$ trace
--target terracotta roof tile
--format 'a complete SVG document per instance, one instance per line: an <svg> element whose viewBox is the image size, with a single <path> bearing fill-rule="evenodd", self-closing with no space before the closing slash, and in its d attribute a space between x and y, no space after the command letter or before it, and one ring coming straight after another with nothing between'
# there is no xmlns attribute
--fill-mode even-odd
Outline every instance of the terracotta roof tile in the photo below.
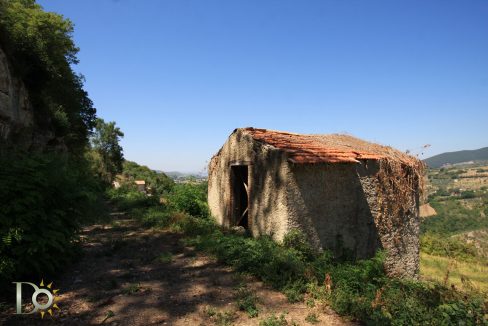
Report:
<svg viewBox="0 0 488 326"><path fill-rule="evenodd" d="M351 136L334 134L328 135L297 134L293 133L269 130L265 129L243 128L242 131L250 135L256 140L275 147L288 153L290 162L301 164L322 163L356 163L360 160L378 160L387 157L396 159L408 164L414 158L406 154L389 147L371 143L361 140Z"/></svg>

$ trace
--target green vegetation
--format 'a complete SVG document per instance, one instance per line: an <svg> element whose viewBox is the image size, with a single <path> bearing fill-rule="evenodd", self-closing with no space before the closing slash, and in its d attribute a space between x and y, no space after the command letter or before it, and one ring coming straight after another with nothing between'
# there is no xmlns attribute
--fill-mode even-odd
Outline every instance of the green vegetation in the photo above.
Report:
<svg viewBox="0 0 488 326"><path fill-rule="evenodd" d="M132 283L130 284L129 284L125 287L122 289L122 293L128 295L132 295L140 291L141 289L139 284L136 284Z"/></svg>
<svg viewBox="0 0 488 326"><path fill-rule="evenodd" d="M421 251L421 273L426 279L436 281L447 286L450 284L455 287L469 292L476 291L483 291L484 293L488 293L488 265L484 262L478 262L474 260L466 262L462 260L449 258L445 256L431 255Z"/></svg>
<svg viewBox="0 0 488 326"><path fill-rule="evenodd" d="M101 190L101 186L86 165L73 159L68 155L30 153L28 157L20 153L3 151L0 160L1 171L0 196L2 203L0 213L0 232L1 236L0 249L0 277L3 283L12 281L13 277L35 273L52 276L56 269L65 264L76 254L77 232L81 225L103 214L103 203L97 193Z"/></svg>
<svg viewBox="0 0 488 326"><path fill-rule="evenodd" d="M73 25L70 21L57 14L46 12L32 0L0 0L0 37L2 41L2 48L6 53L12 64L16 75L22 79L28 89L30 100L35 110L35 124L34 128L43 134L47 132L53 133L53 145L61 145L74 155L79 155L83 153L87 143L87 138L90 132L95 125L95 109L86 91L83 90L83 76L76 74L71 67L78 62L76 55L78 50L72 39Z"/></svg>
<svg viewBox="0 0 488 326"><path fill-rule="evenodd" d="M306 316L305 321L311 324L316 324L320 322L320 321L315 313L311 313Z"/></svg>
<svg viewBox="0 0 488 326"><path fill-rule="evenodd" d="M438 170L429 170L428 176L431 189L429 199L429 203L436 211L438 215L424 219L421 226L421 275L424 279L436 281L447 287L451 286L469 293L481 292L488 293L488 279L487 275L488 258L486 254L483 237L488 227L488 198L484 188L479 186L485 180L478 167L460 169L456 168L445 168Z"/></svg>
<svg viewBox="0 0 488 326"><path fill-rule="evenodd" d="M132 186L134 189L134 180L144 180L148 189L148 193L154 196L160 197L165 195L169 193L173 189L174 185L173 180L163 173L158 173L150 169L146 166L142 166L134 162L128 161L124 161L123 163L120 181L124 184Z"/></svg>
<svg viewBox="0 0 488 326"><path fill-rule="evenodd" d="M217 311L214 307L205 307L204 311L208 317L215 322L216 325L221 326L230 326L236 318L236 316L234 312L228 311L221 312Z"/></svg>
<svg viewBox="0 0 488 326"><path fill-rule="evenodd" d="M487 215L483 216L482 209L486 210L486 206L482 207L481 202L475 207L469 208L460 200L455 198L447 197L451 199L440 201L436 197L428 202L436 210L437 215L429 218L424 221L421 226L422 232L431 232L446 235L450 235L466 231L488 228L488 219Z"/></svg>
<svg viewBox="0 0 488 326"><path fill-rule="evenodd" d="M164 263L171 263L173 260L173 254L172 256L171 252L162 252L157 259L158 261Z"/></svg>
<svg viewBox="0 0 488 326"><path fill-rule="evenodd" d="M0 221L0 283L2 288L13 280L28 276L33 278L50 277L61 267L77 255L78 231L82 225L104 216L103 185L93 172L92 163L85 155L89 145L88 138L95 125L96 111L88 95L83 89L83 77L73 72L72 65L77 63L77 49L72 39L73 26L71 22L56 14L46 12L32 0L0 0L0 32L1 46L13 68L13 73L25 83L33 109L34 125L27 130L18 130L19 135L0 144L0 196L1 200ZM26 144L24 138L38 137L46 139L47 144Z"/></svg>
<svg viewBox="0 0 488 326"><path fill-rule="evenodd" d="M192 183L182 184L176 184L172 192L168 197L170 204L176 211L180 211L198 217L206 218L210 216L207 201L207 182L195 184Z"/></svg>
<svg viewBox="0 0 488 326"><path fill-rule="evenodd" d="M421 244L422 252L432 255L443 256L453 258L464 261L473 261L482 259L478 255L476 248L471 244L469 244L457 238L441 236L441 235L433 233L426 233L421 238Z"/></svg>
<svg viewBox="0 0 488 326"><path fill-rule="evenodd" d="M278 244L268 237L262 237L258 239L226 232L217 226L212 219L192 216L186 206L182 206L182 212L170 201L165 205L158 204L154 207L132 210L146 225L164 227L185 234L185 243L214 256L222 263L232 266L236 271L253 275L286 294L290 301L303 300L305 296L314 300L326 302L338 313L351 316L371 325L437 324L442 325L463 322L467 324L486 324L486 297L472 289L466 287L452 288L437 282L423 282L390 278L386 276L383 267L383 257L381 253L372 259L360 261L346 261L333 257L329 252L319 253L313 252L302 234L296 230L287 235L283 244ZM250 293L243 290L237 296L237 306L251 316L257 314L256 298ZM189 192L194 193L196 198L203 200L205 196L204 187L190 184L178 185L190 189L179 190L178 194ZM285 318L273 316L261 321L261 325L288 324ZM330 291L324 283L328 274L330 281ZM307 322L313 323L315 319L310 315ZM174 194L169 193L167 198L173 198ZM200 195L195 194L199 188Z"/></svg>
<svg viewBox="0 0 488 326"><path fill-rule="evenodd" d="M236 293L237 301L237 305L238 309L247 313L250 318L257 317L259 313L259 309L257 307L257 303L258 299L255 294L244 285L238 287Z"/></svg>
<svg viewBox="0 0 488 326"><path fill-rule="evenodd" d="M259 325L262 326L285 326L289 325L286 319L284 314L281 314L279 317L272 315L265 319L261 321Z"/></svg>
<svg viewBox="0 0 488 326"><path fill-rule="evenodd" d="M105 181L107 184L111 184L117 174L122 172L123 156L123 152L122 148L119 144L120 139L125 135L123 133L119 128L115 126L115 122L106 123L103 119L97 118L95 122L95 131L90 139L92 147L92 149L89 153L92 159L93 164L100 179Z"/></svg>
<svg viewBox="0 0 488 326"><path fill-rule="evenodd" d="M453 164L465 162L472 161L488 160L488 147L487 147L476 150L466 150L453 152L443 153L424 160L427 165L432 168L438 168L447 163Z"/></svg>

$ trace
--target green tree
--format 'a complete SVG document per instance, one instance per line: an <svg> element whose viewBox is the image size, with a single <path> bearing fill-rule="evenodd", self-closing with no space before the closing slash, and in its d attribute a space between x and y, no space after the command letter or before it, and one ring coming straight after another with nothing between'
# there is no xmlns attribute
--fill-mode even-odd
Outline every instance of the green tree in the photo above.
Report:
<svg viewBox="0 0 488 326"><path fill-rule="evenodd" d="M70 153L81 156L87 144L89 132L94 126L96 110L83 87L84 77L73 72L72 65L79 63L76 55L79 50L75 45L72 38L73 26L71 21L56 13L46 12L32 0L0 0L0 45L7 55L13 66L15 74L22 79L28 90L30 100L34 108L36 128L39 134L43 134L47 131L54 136L51 142L52 146L61 143Z"/></svg>
<svg viewBox="0 0 488 326"><path fill-rule="evenodd" d="M165 174L161 172L156 172L152 170L146 166L140 165L134 162L125 160L123 164L123 170L122 175L126 182L133 184L134 180L145 180L147 185L150 190L150 193L157 196L161 196L170 192L174 186L174 181Z"/></svg>
<svg viewBox="0 0 488 326"><path fill-rule="evenodd" d="M111 183L117 174L122 172L124 159L123 156L123 150L119 143L120 139L124 136L123 132L116 126L115 122L110 122L106 123L103 119L97 117L95 124L95 130L91 138L91 142L94 152L94 156L96 164L96 169L100 177L106 182Z"/></svg>
<svg viewBox="0 0 488 326"><path fill-rule="evenodd" d="M15 137L0 143L0 291L15 277L35 277L52 275L76 255L79 227L99 214L103 215L103 185L93 172L84 156L87 151L89 136L95 125L96 111L87 93L83 88L84 77L74 72L71 66L79 62L76 56L78 49L72 40L73 24L58 14L44 11L34 0L0 0L0 47L8 58L12 73L23 82L27 89L34 116L33 130L20 130L34 136L38 135L48 140L46 144L39 146L35 143L28 149L23 147Z"/></svg>

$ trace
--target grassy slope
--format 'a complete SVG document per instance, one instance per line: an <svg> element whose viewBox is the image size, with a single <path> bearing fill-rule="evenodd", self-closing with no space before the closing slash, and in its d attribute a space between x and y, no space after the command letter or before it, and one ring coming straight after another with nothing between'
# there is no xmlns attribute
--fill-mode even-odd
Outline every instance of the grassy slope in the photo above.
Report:
<svg viewBox="0 0 488 326"><path fill-rule="evenodd" d="M468 290L472 287L477 290L488 292L488 266L485 264L481 264L474 262L467 262L460 260L451 259L444 257L431 255L421 252L421 274L424 279L444 283L447 275L447 284L454 284L459 289L464 290ZM472 286L469 285L470 282Z"/></svg>
<svg viewBox="0 0 488 326"><path fill-rule="evenodd" d="M488 217L487 213L488 193L486 187L488 183L487 167L455 168L429 171L429 182L428 186L429 202L437 211L438 216L427 218L422 224L423 239L421 251L421 278L428 280L433 280L455 286L460 289L469 289L471 286L484 292L488 292L488 239ZM436 241L429 241L431 236Z"/></svg>

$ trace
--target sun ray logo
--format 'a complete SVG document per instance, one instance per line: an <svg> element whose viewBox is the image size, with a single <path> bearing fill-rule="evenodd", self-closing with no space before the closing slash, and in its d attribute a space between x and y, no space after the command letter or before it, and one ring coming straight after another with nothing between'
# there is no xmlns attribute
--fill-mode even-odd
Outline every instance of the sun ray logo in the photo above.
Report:
<svg viewBox="0 0 488 326"><path fill-rule="evenodd" d="M38 286L35 284L28 282L13 282L13 284L16 284L16 314L32 314L39 311L42 319L46 313L46 312L53 316L53 309L60 309L56 302L59 298L58 293L59 289L53 289L53 282L45 285L43 279ZM27 284L31 286L34 290L31 300L34 307L31 311L26 312L22 312L22 284ZM41 304L38 300L38 296L42 294L47 295L47 303L45 299Z"/></svg>

